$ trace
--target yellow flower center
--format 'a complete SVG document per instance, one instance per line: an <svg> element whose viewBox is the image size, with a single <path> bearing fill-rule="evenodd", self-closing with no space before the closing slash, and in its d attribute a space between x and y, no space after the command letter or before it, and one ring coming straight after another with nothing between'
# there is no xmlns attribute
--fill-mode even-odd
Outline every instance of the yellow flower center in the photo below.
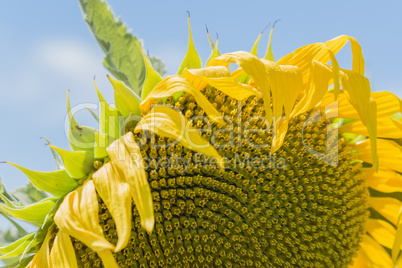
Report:
<svg viewBox="0 0 402 268"><path fill-rule="evenodd" d="M145 163L153 199L156 223L152 234L148 234L141 226L139 213L133 204L133 213L131 238L127 247L114 255L120 267L341 267L349 267L365 232L364 224L368 216L367 188L360 170L361 165L353 155L344 139L338 140L338 134L329 121L320 119L318 111L310 111L290 120L288 130L282 147L277 152L271 152L272 130L262 118L265 114L262 100L252 96L241 103L212 88L201 91L217 109L226 116L224 120L229 123L225 126L214 124L209 128L203 111L190 95L182 95L176 102L169 98L164 105L170 105L181 111L185 116L219 152L224 157L225 169L220 169L210 158L185 148L181 144L145 131L136 136ZM99 257L78 240L73 240L79 267L98 267L102 265ZM106 237L111 243L116 244L117 236L115 223L106 206L99 197L100 209L100 222Z"/></svg>

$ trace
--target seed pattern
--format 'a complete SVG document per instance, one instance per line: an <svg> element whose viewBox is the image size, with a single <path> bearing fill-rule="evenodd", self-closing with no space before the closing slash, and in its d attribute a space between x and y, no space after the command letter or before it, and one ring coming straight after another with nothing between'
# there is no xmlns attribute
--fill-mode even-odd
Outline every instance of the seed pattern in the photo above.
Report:
<svg viewBox="0 0 402 268"><path fill-rule="evenodd" d="M311 111L290 120L282 148L271 154L272 128L267 127L262 100L253 96L241 103L210 87L201 91L224 117L228 125L222 126L214 123L209 127L204 112L197 104L191 95L183 95L175 101L171 98L163 103L180 111L218 151L224 158L225 168L221 169L210 158L185 148L181 144L145 131L136 135L146 167L153 198L156 222L153 234L148 234L140 225L139 215L134 204L130 243L126 248L114 254L119 267L348 267L356 254L364 232L364 224L368 216L368 191L360 171L361 165L350 151L345 139L340 139L328 120L319 120L319 111ZM78 240L73 239L79 267L103 267L99 257ZM99 217L105 236L111 243L116 244L117 236L115 224L105 204L99 197Z"/></svg>

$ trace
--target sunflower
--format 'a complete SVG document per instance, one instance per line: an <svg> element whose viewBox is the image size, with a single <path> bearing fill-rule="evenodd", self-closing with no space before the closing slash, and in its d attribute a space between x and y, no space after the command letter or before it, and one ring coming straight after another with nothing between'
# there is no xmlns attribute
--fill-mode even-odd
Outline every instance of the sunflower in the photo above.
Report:
<svg viewBox="0 0 402 268"><path fill-rule="evenodd" d="M18 206L2 194L4 204L0 204L1 213L39 225L39 231L26 236L0 250L1 258L20 256L19 266L36 267L334 267L392 267L401 262L402 228L401 214L402 170L402 100L388 92L370 92L369 80L364 77L364 61L361 47L353 37L340 36L326 42L306 45L274 62L271 46L272 30L266 56L260 60L256 53L260 35L251 52L240 51L221 55L211 40L213 51L204 69L194 47L190 28L188 51L177 74L163 79L152 67L147 57L143 54L147 73L140 97L123 83L109 76L115 95L115 108L108 104L95 84L101 107L99 130L79 125L75 120L68 100L70 152L50 144L50 148L62 158L64 168L53 172L33 171L11 163L25 173L35 186L53 196L27 207ZM340 69L335 55L350 41L353 57L353 70ZM237 69L229 68L234 63Z"/></svg>

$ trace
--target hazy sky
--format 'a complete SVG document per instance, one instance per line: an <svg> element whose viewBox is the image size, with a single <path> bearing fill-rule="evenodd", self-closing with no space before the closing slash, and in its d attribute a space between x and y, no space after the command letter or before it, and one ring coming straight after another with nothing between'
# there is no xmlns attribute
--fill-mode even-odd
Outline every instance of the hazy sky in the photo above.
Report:
<svg viewBox="0 0 402 268"><path fill-rule="evenodd" d="M144 41L144 45L151 55L160 57L166 64L168 74L175 74L185 53L188 35L186 10L190 10L194 40L200 55L205 62L210 51L205 32L205 23L209 28L211 35L219 34L219 49L223 52L250 50L260 31L268 24L280 19L274 34L273 49L277 59L305 44L325 41L341 34L353 35L362 45L366 63L366 75L371 80L372 89L377 91L388 90L402 96L402 55L400 51L402 44L402 19L400 15L402 8L400 1L349 1L162 1L134 1L110 0L114 13L120 15L137 36ZM66 90L70 89L72 106L83 102L98 103L92 81L94 76L104 94L112 103L112 90L105 77L107 72L102 65L103 54L88 29L84 21L77 1L26 0L22 1L3 1L0 11L0 47L1 53L0 76L0 161L11 161L31 169L49 171L55 168L50 152L41 136L45 136L54 144L64 148L69 148L64 128L66 112ZM5 164L0 164L0 176L7 187L13 189L25 183L26 178L19 170ZM352 65L348 46L340 56L341 67L347 68ZM96 125L87 113L79 112L78 122ZM264 56L269 30L260 41L260 56Z"/></svg>

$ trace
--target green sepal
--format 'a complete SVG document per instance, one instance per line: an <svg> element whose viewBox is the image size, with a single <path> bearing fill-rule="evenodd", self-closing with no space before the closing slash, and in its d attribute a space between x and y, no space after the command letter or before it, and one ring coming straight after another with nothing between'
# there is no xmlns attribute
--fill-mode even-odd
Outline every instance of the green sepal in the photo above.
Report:
<svg viewBox="0 0 402 268"><path fill-rule="evenodd" d="M218 49L218 36L215 44L213 42L209 34L208 29L209 28L206 28L207 34L208 39L212 50L210 56L209 56L205 65L206 66L208 66L209 61L214 58L215 58L221 55L220 51Z"/></svg>
<svg viewBox="0 0 402 268"><path fill-rule="evenodd" d="M35 256L33 255L27 257L12 263L6 263L5 262L6 266L2 266L1 268L26 268L33 258Z"/></svg>
<svg viewBox="0 0 402 268"><path fill-rule="evenodd" d="M51 211L55 204L57 198L47 198L35 203L27 206L17 207L9 207L3 204L0 204L0 212L7 214L15 218L23 220L31 223L37 226L41 226L46 218L47 214Z"/></svg>
<svg viewBox="0 0 402 268"><path fill-rule="evenodd" d="M71 109L69 97L69 93L67 90L67 105L69 121L70 122L69 127L69 134L68 138L71 148L75 151L93 151L94 144L95 140L95 129L85 126L80 126L74 118Z"/></svg>
<svg viewBox="0 0 402 268"><path fill-rule="evenodd" d="M2 259L17 256L22 254L27 246L28 246L34 237L35 233L31 233L27 235L10 244L3 247L0 247L0 254L5 254L0 256L0 259Z"/></svg>
<svg viewBox="0 0 402 268"><path fill-rule="evenodd" d="M161 81L162 81L162 78L159 73L155 70L146 56L143 52L142 50L141 50L146 69L146 75L141 94L141 99L144 100L156 85Z"/></svg>
<svg viewBox="0 0 402 268"><path fill-rule="evenodd" d="M122 81L138 94L140 94L140 90L145 78L145 68L140 49L141 44L137 38L127 31L126 26L119 20L115 20L113 13L106 3L100 0L79 0L80 5L86 22L103 51L105 52L106 56L103 62L104 66L118 79Z"/></svg>
<svg viewBox="0 0 402 268"><path fill-rule="evenodd" d="M138 115L142 114L141 113L139 106L141 102L141 101L140 97L126 86L123 82L119 81L108 75L107 76L113 87L114 93L115 104L120 113L125 117L131 113Z"/></svg>
<svg viewBox="0 0 402 268"><path fill-rule="evenodd" d="M91 113L91 114L97 122L99 122L99 118L97 114L91 109L88 107L85 108Z"/></svg>
<svg viewBox="0 0 402 268"><path fill-rule="evenodd" d="M57 153L53 148L49 147L51 151L51 152L56 164L56 168L59 170L64 169L64 167ZM46 140L48 144L51 144L49 140L45 137L41 137Z"/></svg>
<svg viewBox="0 0 402 268"><path fill-rule="evenodd" d="M55 146L48 144L51 148L55 149L62 159L65 167L67 171L71 177L76 179L80 179L88 175L91 170L93 166L94 156L92 152L84 151L71 151L65 150Z"/></svg>
<svg viewBox="0 0 402 268"><path fill-rule="evenodd" d="M20 166L13 163L7 162L8 164L12 165L22 171L30 180L34 185L36 187L41 190L49 193L56 197L60 197L72 191L78 187L78 182L68 174L66 170L60 170L49 172L43 172L30 170Z"/></svg>
<svg viewBox="0 0 402 268"><path fill-rule="evenodd" d="M273 32L275 25L279 20L276 20L273 25L270 32L268 44L266 53L264 57L264 59L272 61L274 61L274 57L272 49L272 40Z"/></svg>
<svg viewBox="0 0 402 268"><path fill-rule="evenodd" d="M201 60L195 48L193 40L190 22L190 16L188 16L189 37L189 39L187 51L182 63L177 73L179 75L181 75L185 69L198 69L202 67Z"/></svg>
<svg viewBox="0 0 402 268"><path fill-rule="evenodd" d="M109 145L109 136L105 134L103 134L96 132L95 135L94 159L102 159L108 156L106 149Z"/></svg>
<svg viewBox="0 0 402 268"><path fill-rule="evenodd" d="M95 87L97 92L100 104L100 132L109 136L109 142L113 141L121 136L121 121L123 121L123 118L117 109L109 105L106 101L95 83Z"/></svg>

